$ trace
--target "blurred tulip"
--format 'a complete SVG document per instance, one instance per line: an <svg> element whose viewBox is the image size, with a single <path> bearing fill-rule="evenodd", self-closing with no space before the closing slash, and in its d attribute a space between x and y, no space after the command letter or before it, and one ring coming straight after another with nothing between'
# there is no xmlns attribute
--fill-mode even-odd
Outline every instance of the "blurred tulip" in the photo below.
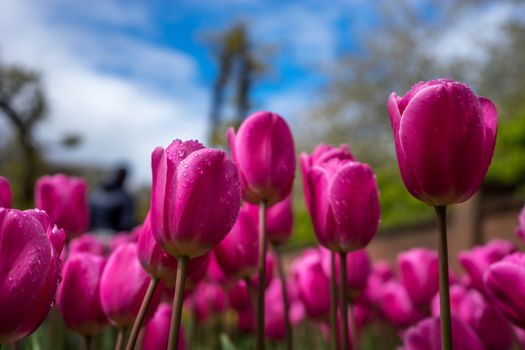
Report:
<svg viewBox="0 0 525 350"><path fill-rule="evenodd" d="M93 335L99 332L109 324L101 305L100 296L100 281L106 260L102 257L91 253L79 252L81 253L70 254L62 270L63 280L57 291L57 306L64 319L68 327L83 335Z"/></svg>
<svg viewBox="0 0 525 350"><path fill-rule="evenodd" d="M70 241L68 247L69 252L67 253L70 255L77 253L89 253L94 254L100 256L105 256L108 250L108 248L104 242L99 238L93 234L86 233Z"/></svg>
<svg viewBox="0 0 525 350"><path fill-rule="evenodd" d="M389 96L388 107L393 131L398 162L401 174L406 187L413 196L430 205L446 205L463 202L472 196L479 187L491 162L495 145L498 115L495 106L489 99L477 96L466 84L444 79L416 83L405 96L400 97L393 93Z"/></svg>
<svg viewBox="0 0 525 350"><path fill-rule="evenodd" d="M360 249L366 246L376 233L380 219L379 195L375 176L368 165L352 160L350 153L338 152L339 156L335 156L319 162L320 155L314 156L319 153L316 149L312 155L302 154L301 159L303 178L306 187L305 192L305 197L313 223L315 233L319 242L328 249L339 252L347 252ZM327 146L318 146L326 149L325 153L331 152Z"/></svg>
<svg viewBox="0 0 525 350"><path fill-rule="evenodd" d="M514 253L491 265L485 273L484 279L486 290L490 298L490 302L512 322L520 328L525 329L525 295L525 253Z"/></svg>
<svg viewBox="0 0 525 350"><path fill-rule="evenodd" d="M12 194L9 182L6 178L0 176L0 207L7 208L11 208L12 202Z"/></svg>
<svg viewBox="0 0 525 350"><path fill-rule="evenodd" d="M191 308L196 315L199 321L205 321L212 317L220 314L226 310L227 304L226 295L223 289L219 285L208 282L203 282L198 285L189 299Z"/></svg>
<svg viewBox="0 0 525 350"><path fill-rule="evenodd" d="M35 190L35 201L36 207L46 211L50 217L51 223L55 224L65 230L68 238L71 238L85 232L89 224L89 214L87 198L87 189L84 179L75 177L69 177L61 174L50 176L43 176L37 180Z"/></svg>
<svg viewBox="0 0 525 350"><path fill-rule="evenodd" d="M439 317L432 317L424 320L407 330L403 337L403 345L402 350L441 350L440 322ZM486 349L476 333L463 321L453 316L451 320L453 345L453 350L484 350Z"/></svg>
<svg viewBox="0 0 525 350"><path fill-rule="evenodd" d="M374 305L378 304L383 287L384 284L389 281L393 278L393 274L392 269L389 263L385 261L378 261L373 264L372 270L367 282L363 295L362 301Z"/></svg>
<svg viewBox="0 0 525 350"><path fill-rule="evenodd" d="M141 350L151 350L166 349L168 345L168 339L170 327L171 315L171 305L164 303L160 303L153 317L147 323L144 329L144 334L142 339ZM182 350L186 349L184 331L182 327L178 342L178 349Z"/></svg>
<svg viewBox="0 0 525 350"><path fill-rule="evenodd" d="M205 254L221 241L234 225L240 208L241 191L236 167L226 156L225 152L219 150L204 148L199 142L174 140L165 150L160 147L156 148L152 154L152 168L153 178L150 220L154 237L162 248L172 256L193 258Z"/></svg>
<svg viewBox="0 0 525 350"><path fill-rule="evenodd" d="M502 259L506 256L514 252L516 248L514 244L510 242L502 240L493 240L483 246L478 246L473 248L468 251L463 251L459 253L459 261L466 271L470 279L470 282L472 286L482 293L486 295L485 286L483 280L483 275L490 265Z"/></svg>
<svg viewBox="0 0 525 350"><path fill-rule="evenodd" d="M248 116L238 129L237 135L230 127L227 136L233 160L238 167L241 184L243 191L243 200L255 204L265 201L269 207L285 198L291 193L295 172L295 156L293 136L285 120L277 114L265 111L261 111Z"/></svg>
<svg viewBox="0 0 525 350"><path fill-rule="evenodd" d="M214 251L211 251L209 259L209 263L207 273L207 278L211 281L219 284L223 284L227 283L228 279L218 264L216 258Z"/></svg>
<svg viewBox="0 0 525 350"><path fill-rule="evenodd" d="M245 333L252 334L255 330L255 317L254 308L250 305L242 310L238 310L238 319L237 326L240 331Z"/></svg>
<svg viewBox="0 0 525 350"><path fill-rule="evenodd" d="M258 232L256 224L249 212L249 208L245 206L241 208L236 224L226 237L218 244L214 250L215 256L218 264L227 277L244 278L249 278L253 276L257 273L258 255Z"/></svg>
<svg viewBox="0 0 525 350"><path fill-rule="evenodd" d="M134 243L124 243L117 248L110 256L103 271L100 283L100 297L103 310L110 322L117 327L122 328L128 327L132 325L138 313L147 289L151 279L141 265L138 258L137 251L137 245ZM160 299L160 287L155 294L150 304L146 313L146 319L149 319L153 314Z"/></svg>
<svg viewBox="0 0 525 350"><path fill-rule="evenodd" d="M525 243L525 204L519 215L518 222L518 226L516 230L516 233L521 240Z"/></svg>
<svg viewBox="0 0 525 350"><path fill-rule="evenodd" d="M293 220L292 199L290 194L283 200L266 209L266 231L268 240L274 245L277 246L283 245L287 243L292 233L293 225ZM252 217L258 228L259 222L259 206L247 203L245 205L249 207L249 211Z"/></svg>
<svg viewBox="0 0 525 350"><path fill-rule="evenodd" d="M438 255L436 251L424 248L416 248L400 253L397 258L397 264L401 282L404 286L409 295L416 306L421 306L429 303L437 292L439 288L439 264Z"/></svg>
<svg viewBox="0 0 525 350"><path fill-rule="evenodd" d="M51 226L49 218L45 212L37 209L33 210L21 211L13 209L0 208L0 341L0 345L16 341L31 334L42 322L55 302L54 298L57 287L60 281L60 261L59 257L64 245L65 235L63 230Z"/></svg>
<svg viewBox="0 0 525 350"><path fill-rule="evenodd" d="M136 237L129 232L122 231L122 232L117 233L112 235L109 243L111 252L115 251L120 245L127 243L136 243L138 240L138 236Z"/></svg>
<svg viewBox="0 0 525 350"><path fill-rule="evenodd" d="M348 253L346 260L347 270L346 279L349 293L348 298L355 301L362 293L366 286L371 270L371 266L370 259L366 250L364 248L359 250ZM322 263L325 274L330 277L331 273L330 263L331 263L330 251L326 249L322 248L320 250L322 258ZM338 256L336 256L336 279L338 286L340 283L340 260Z"/></svg>
<svg viewBox="0 0 525 350"><path fill-rule="evenodd" d="M293 273L298 291L299 297L304 304L305 310L309 317L316 319L324 318L328 317L330 310L330 299L329 278L324 271L320 254L317 250L307 250L302 256L295 261L293 268Z"/></svg>
<svg viewBox="0 0 525 350"><path fill-rule="evenodd" d="M420 311L416 309L405 287L401 284L395 281L389 281L383 285L382 291L380 293L378 303L383 314L389 322L398 327L405 327L423 318L424 316Z"/></svg>
<svg viewBox="0 0 525 350"><path fill-rule="evenodd" d="M248 286L245 280L239 280L232 286L228 292L228 296L229 302L232 308L238 311L243 310L248 307L251 306L252 302Z"/></svg>

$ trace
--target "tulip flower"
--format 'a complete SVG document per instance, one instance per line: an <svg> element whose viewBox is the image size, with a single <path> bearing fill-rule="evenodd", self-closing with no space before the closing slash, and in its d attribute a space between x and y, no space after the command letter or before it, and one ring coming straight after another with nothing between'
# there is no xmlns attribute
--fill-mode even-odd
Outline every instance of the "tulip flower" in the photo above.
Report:
<svg viewBox="0 0 525 350"><path fill-rule="evenodd" d="M491 265L484 275L485 288L490 298L490 302L500 311L513 323L520 328L525 329L525 296L525 254L521 253L514 253Z"/></svg>
<svg viewBox="0 0 525 350"><path fill-rule="evenodd" d="M316 319L322 319L328 316L330 308L330 301L329 278L324 271L320 255L317 250L307 250L300 258L295 261L293 269L293 273L298 291L299 297L305 306L305 310L309 317Z"/></svg>
<svg viewBox="0 0 525 350"><path fill-rule="evenodd" d="M87 337L95 335L106 327L109 323L102 308L100 296L100 280L106 262L104 258L98 255L82 252L71 254L62 268L63 279L57 291L57 305L59 310L62 315L67 326L77 332Z"/></svg>
<svg viewBox="0 0 525 350"><path fill-rule="evenodd" d="M168 345L168 338L170 329L171 309L170 304L160 303L154 315L145 326L144 333L141 345L141 350L151 350L166 349ZM178 343L178 349L183 350L186 348L185 342L184 331L181 327Z"/></svg>
<svg viewBox="0 0 525 350"><path fill-rule="evenodd" d="M524 242L525 242L525 204L519 215L519 220L518 218L519 223L517 229L516 228L516 233L520 239Z"/></svg>
<svg viewBox="0 0 525 350"><path fill-rule="evenodd" d="M468 251L462 251L459 255L459 261L466 271L470 279L470 282L472 286L482 293L486 295L485 286L483 280L483 275L490 265L502 259L506 256L517 250L514 244L510 242L502 240L493 240L483 246L478 246L473 248Z"/></svg>
<svg viewBox="0 0 525 350"><path fill-rule="evenodd" d="M107 262L101 277L100 286L100 293L101 303L103 310L110 322L121 330L125 329L132 325L134 320L138 313L151 279L141 265L138 258L137 247L136 243L124 243L117 248L110 256ZM160 289L154 296L145 315L146 320L151 318L160 299Z"/></svg>
<svg viewBox="0 0 525 350"><path fill-rule="evenodd" d="M62 228L66 231L68 238L75 237L87 230L89 223L89 212L88 208L86 183L82 178L70 177L61 174L50 176L44 176L38 179L36 183L35 194L35 203L37 207L47 212L52 223Z"/></svg>
<svg viewBox="0 0 525 350"><path fill-rule="evenodd" d="M295 155L293 138L290 130L284 119L277 114L265 111L261 111L251 115L242 123L236 135L233 129L229 129L227 136L233 160L238 166L240 180L243 192L243 199L248 202L259 205L260 209L259 260L258 264L259 274L264 280L267 228L267 208L283 200L291 193L295 172ZM257 292L257 319L256 348L260 350L264 349L264 281L260 285Z"/></svg>
<svg viewBox="0 0 525 350"><path fill-rule="evenodd" d="M378 303L382 313L389 322L398 327L405 327L423 318L423 314L418 310L416 308L408 294L407 289L401 284L396 281L389 281L383 285L383 287L378 297Z"/></svg>
<svg viewBox="0 0 525 350"><path fill-rule="evenodd" d="M406 331L403 337L403 345L402 350L442 350L440 334L439 317L431 317L420 322ZM453 316L451 322L453 333L457 335L453 339L453 350L487 350L477 335L465 322Z"/></svg>
<svg viewBox="0 0 525 350"><path fill-rule="evenodd" d="M370 167L366 164L355 161L346 146L342 146L338 149L329 146L321 145L310 156L304 153L300 156L307 207L311 215L315 233L320 244L334 252L339 253L341 263L340 275L346 276L346 256L348 252L364 248L371 240L377 231L380 219L380 213L378 187L375 177ZM343 349L349 349L348 341L349 337L346 333L348 329L347 312L347 286L345 277L341 277L341 286L340 290L343 337ZM331 324L335 324L335 314L331 316Z"/></svg>
<svg viewBox="0 0 525 350"><path fill-rule="evenodd" d="M393 131L398 162L402 178L409 192L418 199L435 207L440 235L439 245L440 259L440 283L442 315L443 340L447 349L452 347L449 305L448 278L448 257L446 233L446 205L460 203L470 198L480 186L491 162L495 146L498 116L495 106L489 99L477 96L466 84L444 79L417 83L404 97L399 97L393 92L388 99L388 108Z"/></svg>
<svg viewBox="0 0 525 350"><path fill-rule="evenodd" d="M237 221L228 235L218 244L214 250L215 257L218 264L227 277L242 278L250 278L256 274L258 261L258 233L256 224L251 214L248 207L244 206L240 211Z"/></svg>
<svg viewBox="0 0 525 350"><path fill-rule="evenodd" d="M401 283L404 285L411 299L416 306L421 306L429 303L437 292L439 288L439 267L438 254L436 251L424 248L416 248L400 253L397 258L398 269Z"/></svg>
<svg viewBox="0 0 525 350"><path fill-rule="evenodd" d="M12 194L9 182L6 178L0 176L0 207L7 208L11 208L12 200Z"/></svg>
<svg viewBox="0 0 525 350"><path fill-rule="evenodd" d="M248 284L246 280L239 280L229 289L228 294L229 303L232 308L240 312L253 304L251 298Z"/></svg>
<svg viewBox="0 0 525 350"><path fill-rule="evenodd" d="M43 321L54 304L54 298L57 287L60 281L60 261L59 257L64 245L65 235L64 230L51 226L49 218L45 212L40 210L33 210L21 211L13 209L0 208L0 334L0 345L14 342L32 333Z"/></svg>
<svg viewBox="0 0 525 350"><path fill-rule="evenodd" d="M76 253L89 253L93 254L104 257L109 249L106 244L99 238L95 235L86 233L74 239L69 242L69 255L72 255Z"/></svg>

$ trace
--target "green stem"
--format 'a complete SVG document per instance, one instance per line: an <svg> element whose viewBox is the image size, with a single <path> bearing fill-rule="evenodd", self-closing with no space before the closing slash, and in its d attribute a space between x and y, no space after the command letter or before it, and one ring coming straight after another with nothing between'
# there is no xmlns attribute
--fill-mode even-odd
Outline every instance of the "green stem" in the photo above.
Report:
<svg viewBox="0 0 525 350"><path fill-rule="evenodd" d="M441 334L442 344L442 350L452 350L452 341L451 318L450 306L449 287L448 262L447 232L446 221L446 206L435 206L437 221L439 232L439 283L440 305Z"/></svg>
<svg viewBox="0 0 525 350"><path fill-rule="evenodd" d="M125 350L132 350L135 348L136 342L146 314L146 312L154 294L154 292L158 283L158 278L152 277L149 284L148 288L144 297L138 314L133 325L127 345Z"/></svg>
<svg viewBox="0 0 525 350"><path fill-rule="evenodd" d="M244 280L247 286L248 294L249 294L252 305L251 305L254 310L256 308L257 302L256 289L255 291L254 285L249 277L246 277Z"/></svg>
<svg viewBox="0 0 525 350"><path fill-rule="evenodd" d="M278 271L280 281L281 285L282 296L284 308L284 314L286 330L286 340L287 350L293 350L293 336L289 313L290 308L285 273L283 265L282 256L280 249L278 247L274 247L274 251L277 259Z"/></svg>
<svg viewBox="0 0 525 350"><path fill-rule="evenodd" d="M177 273L175 289L175 293L173 301L172 316L170 325L170 329L168 346L168 350L178 350L180 328L181 322L183 301L183 297L185 288L185 282L187 271L187 267L189 258L187 256L183 256L178 259Z"/></svg>
<svg viewBox="0 0 525 350"><path fill-rule="evenodd" d="M264 302L266 265L265 261L266 251L266 202L261 200L259 207L259 246L258 269L258 288L257 297L256 320L256 350L265 350L264 325Z"/></svg>
<svg viewBox="0 0 525 350"><path fill-rule="evenodd" d="M124 341L126 330L125 328L120 328L118 329L118 333L117 340L115 346L115 350L121 350L124 343Z"/></svg>
<svg viewBox="0 0 525 350"><path fill-rule="evenodd" d="M347 289L347 283L346 260L347 252L340 252L339 255L340 259L339 263L340 269L340 282L341 286L340 291L340 308L341 324L342 332L341 330L342 340L342 350L349 350L348 319L348 303L347 298L348 294Z"/></svg>
<svg viewBox="0 0 525 350"><path fill-rule="evenodd" d="M359 344L357 332L356 328L354 312L353 307L353 303L351 302L350 301L348 309L349 317L348 323L349 321L350 335L350 339L351 349L354 350L358 350L359 348Z"/></svg>
<svg viewBox="0 0 525 350"><path fill-rule="evenodd" d="M331 350L338 350L338 343L337 320L337 298L336 275L336 262L335 264L336 257L336 253L332 251L330 253L330 297L330 318L331 340Z"/></svg>

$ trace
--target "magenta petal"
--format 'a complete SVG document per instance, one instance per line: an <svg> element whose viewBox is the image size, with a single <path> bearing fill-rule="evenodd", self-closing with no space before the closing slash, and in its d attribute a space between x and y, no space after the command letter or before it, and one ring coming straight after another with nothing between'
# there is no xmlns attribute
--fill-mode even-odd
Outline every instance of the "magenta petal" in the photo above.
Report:
<svg viewBox="0 0 525 350"><path fill-rule="evenodd" d="M419 91L408 104L402 116L399 131L400 142L409 167L414 173L423 190L432 200L431 205L445 205L465 201L471 193L472 181L478 178L482 165L482 159L476 156L485 146L485 131L483 123L479 116L481 107L477 98L467 86L463 84L450 82L446 84L430 86Z"/></svg>
<svg viewBox="0 0 525 350"><path fill-rule="evenodd" d="M328 248L331 247L334 226L335 224L333 216L329 205L328 192L329 182L328 175L325 169L318 167L314 167L308 172L307 179L310 195L310 210L315 233L320 243Z"/></svg>
<svg viewBox="0 0 525 350"><path fill-rule="evenodd" d="M12 194L9 182L6 178L0 176L0 207L9 208L11 208L12 200Z"/></svg>
<svg viewBox="0 0 525 350"><path fill-rule="evenodd" d="M380 215L379 201L377 184L373 173L368 165L356 162L351 162L339 169L332 181L329 188L329 198L336 224L336 232L339 249L346 251L356 250L362 248L368 244L375 234L379 225Z"/></svg>

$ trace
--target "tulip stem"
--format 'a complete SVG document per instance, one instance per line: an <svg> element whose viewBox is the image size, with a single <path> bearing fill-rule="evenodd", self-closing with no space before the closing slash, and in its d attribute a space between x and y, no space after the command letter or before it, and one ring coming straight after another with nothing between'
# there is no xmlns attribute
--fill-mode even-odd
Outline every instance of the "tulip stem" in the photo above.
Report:
<svg viewBox="0 0 525 350"><path fill-rule="evenodd" d="M118 333L117 340L115 346L115 350L121 350L123 345L125 336L126 330L125 328L120 328L118 329Z"/></svg>
<svg viewBox="0 0 525 350"><path fill-rule="evenodd" d="M261 201L259 205L259 245L258 268L258 287L257 298L256 319L257 317L256 326L256 350L265 350L264 327L264 305L265 297L264 299L265 287L266 263L265 259L266 255L266 210L267 204L265 201Z"/></svg>
<svg viewBox="0 0 525 350"><path fill-rule="evenodd" d="M170 329L168 346L168 350L178 350L180 328L181 322L182 311L184 290L185 290L185 282L189 257L183 256L178 258L177 274L176 281L175 289L175 293L173 301L172 316L170 325Z"/></svg>
<svg viewBox="0 0 525 350"><path fill-rule="evenodd" d="M256 292L254 286L251 279L248 277L247 277L244 279L247 287L248 293L249 294L252 305L252 308L255 309L257 302Z"/></svg>
<svg viewBox="0 0 525 350"><path fill-rule="evenodd" d="M86 350L91 350L92 346L92 342L93 340L92 336L88 335L85 335L84 338L85 342Z"/></svg>
<svg viewBox="0 0 525 350"><path fill-rule="evenodd" d="M348 309L349 317L348 323L349 321L350 335L350 343L352 344L351 349L354 350L358 350L358 344L359 344L356 327L355 320L354 309L352 301L351 303L350 301Z"/></svg>
<svg viewBox="0 0 525 350"><path fill-rule="evenodd" d="M340 252L339 255L340 259L339 263L340 267L340 282L341 286L340 293L340 313L342 324L341 323L342 333L342 350L349 350L348 319L348 304L347 299L348 295L347 288L347 279L346 262L347 252Z"/></svg>
<svg viewBox="0 0 525 350"><path fill-rule="evenodd" d="M146 314L146 312L154 294L156 287L158 283L158 278L152 277L150 281L149 285L143 300L138 314L133 325L127 345L125 350L134 350L136 342Z"/></svg>
<svg viewBox="0 0 525 350"><path fill-rule="evenodd" d="M451 319L450 307L449 286L448 263L447 233L446 220L446 206L435 206L437 221L439 232L439 283L440 305L441 334L442 344L442 350L452 350L452 342Z"/></svg>
<svg viewBox="0 0 525 350"><path fill-rule="evenodd" d="M337 298L336 275L336 262L335 264L336 257L336 253L332 251L330 253L330 316L331 342L331 350L338 350L338 343L337 320Z"/></svg>
<svg viewBox="0 0 525 350"><path fill-rule="evenodd" d="M290 319L290 308L287 288L286 279L282 258L282 254L279 247L275 246L274 249L277 260L279 278L280 280L281 288L284 310L284 315L286 330L286 340L287 350L293 350L293 336L291 324Z"/></svg>

